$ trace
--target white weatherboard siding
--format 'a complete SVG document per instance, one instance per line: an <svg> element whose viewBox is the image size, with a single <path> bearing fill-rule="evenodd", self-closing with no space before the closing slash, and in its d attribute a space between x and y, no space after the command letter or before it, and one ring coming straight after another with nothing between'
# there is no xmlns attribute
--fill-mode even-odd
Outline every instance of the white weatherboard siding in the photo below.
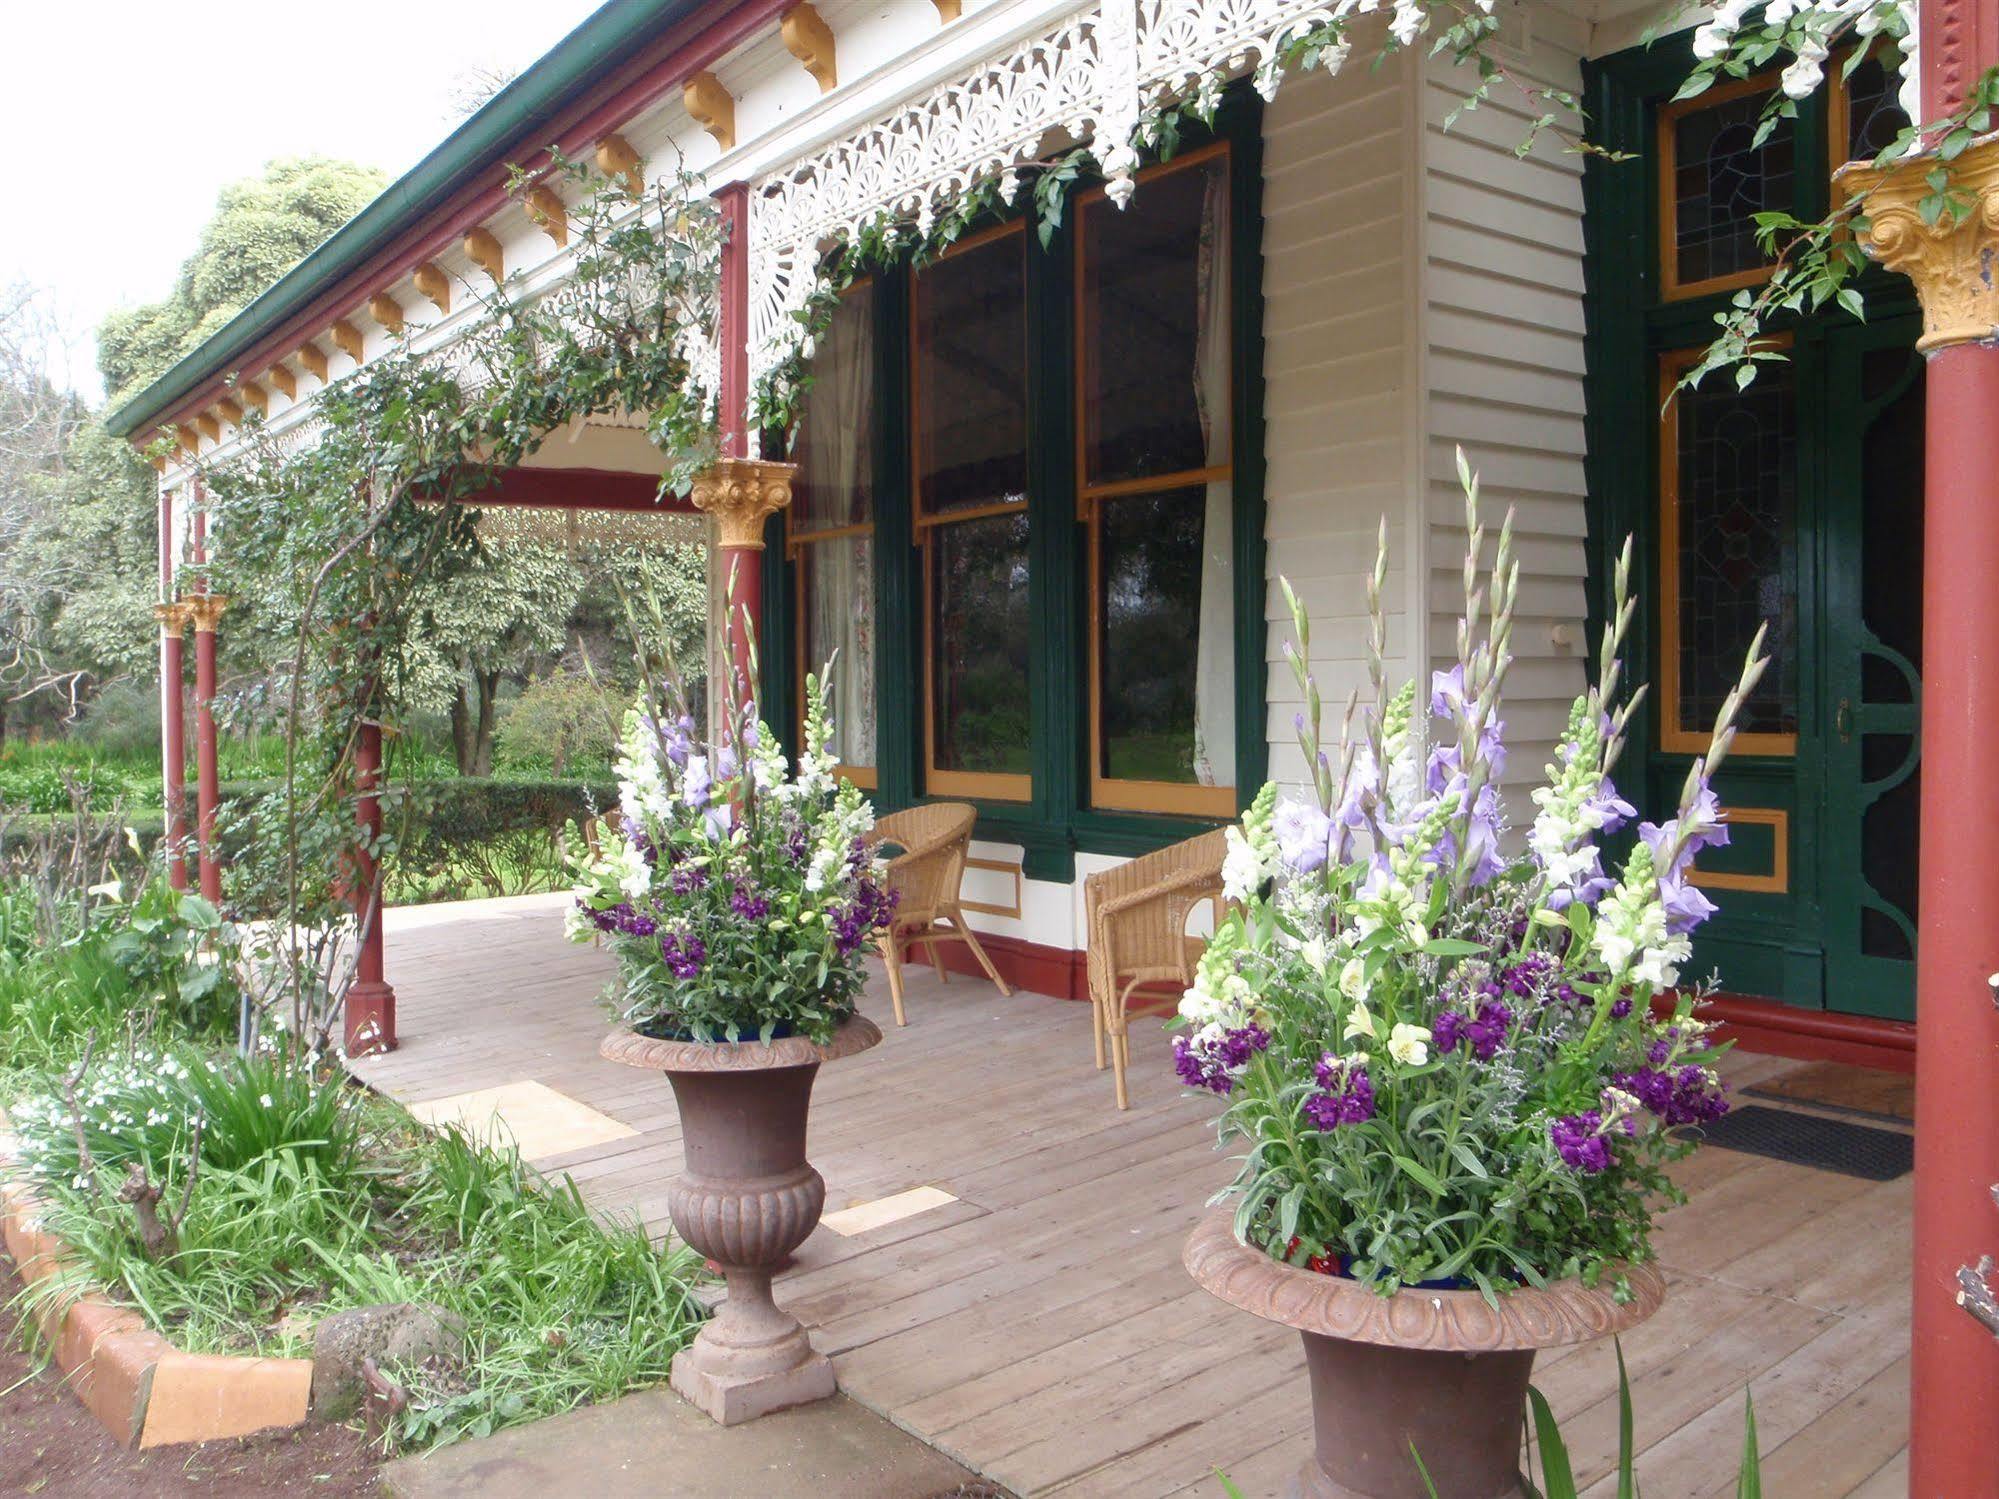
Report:
<svg viewBox="0 0 1999 1499"><path fill-rule="evenodd" d="M1285 576L1310 608L1313 664L1331 738L1350 689L1368 696L1366 577L1374 562L1377 524L1387 516L1392 566L1384 592L1393 677L1414 669L1426 654L1420 586L1424 537L1419 467L1423 404L1417 326L1419 242L1415 61L1407 53L1373 69L1371 39L1356 42L1353 63L1339 75L1301 74L1288 80L1264 114L1264 232L1268 721L1272 776L1285 784L1301 784L1306 772L1293 725L1302 700L1283 653L1294 632L1278 581Z"/></svg>
<svg viewBox="0 0 1999 1499"><path fill-rule="evenodd" d="M1524 159L1515 152L1532 118L1525 99L1501 82L1483 106L1444 123L1476 82L1469 71L1440 58L1425 67L1422 143L1425 234L1423 332L1428 388L1425 461L1429 523L1429 656L1436 667L1450 663L1463 602L1464 508L1453 455L1460 443L1480 477L1489 551L1509 504L1516 511L1514 537L1521 574L1504 716L1510 753L1502 784L1516 826L1532 817L1526 789L1538 783L1573 698L1585 685L1586 506L1584 417L1582 164L1551 133ZM1586 28L1550 6L1533 6L1509 66L1541 82L1580 93L1579 64Z"/></svg>

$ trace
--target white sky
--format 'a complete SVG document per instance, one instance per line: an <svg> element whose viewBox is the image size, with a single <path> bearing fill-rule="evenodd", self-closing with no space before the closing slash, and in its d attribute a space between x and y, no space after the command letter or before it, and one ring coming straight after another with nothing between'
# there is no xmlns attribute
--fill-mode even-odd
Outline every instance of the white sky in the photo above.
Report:
<svg viewBox="0 0 1999 1499"><path fill-rule="evenodd" d="M601 0L282 0L272 5L163 7L155 0L5 0L7 44L0 52L0 136L19 152L16 180L0 209L0 288L22 279L46 289L71 339L68 381L94 399L100 395L90 331L108 309L164 297L224 184L255 173L272 157L315 153L375 165L396 177L454 127L453 85L482 67L522 71L599 6Z"/></svg>

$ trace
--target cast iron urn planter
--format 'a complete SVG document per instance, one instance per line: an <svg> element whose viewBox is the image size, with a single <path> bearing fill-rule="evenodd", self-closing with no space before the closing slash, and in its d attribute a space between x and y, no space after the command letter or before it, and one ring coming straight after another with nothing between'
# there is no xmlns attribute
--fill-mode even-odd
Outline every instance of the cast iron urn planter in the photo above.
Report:
<svg viewBox="0 0 1999 1499"><path fill-rule="evenodd" d="M807 1121L812 1087L820 1064L861 1052L881 1042L879 1028L855 1014L823 1046L796 1035L763 1043L707 1043L653 1039L623 1028L606 1038L600 1050L608 1060L665 1072L674 1090L682 1127L686 1167L669 1192L670 1219L686 1244L722 1268L727 1296L690 1345L674 1357L670 1381L674 1390L725 1427L830 1396L836 1390L831 1360L813 1349L804 1326L772 1300L772 1276L819 1222L825 1198L824 1180L806 1159Z"/></svg>
<svg viewBox="0 0 1999 1499"><path fill-rule="evenodd" d="M1521 1286L1489 1304L1479 1291L1406 1289L1385 1297L1361 1282L1284 1264L1236 1239L1231 1211L1220 1210L1205 1217L1185 1245L1184 1264L1197 1283L1225 1302L1299 1331L1304 1343L1313 1409L1315 1450L1288 1491L1296 1499L1425 1499L1430 1492L1411 1454L1418 1453L1437 1494L1453 1499L1516 1499L1527 1491L1519 1465L1524 1404L1536 1350L1620 1333L1649 1317L1663 1301L1666 1286L1654 1265L1633 1266L1623 1272L1632 1296L1620 1304L1607 1274L1595 1289L1570 1280L1542 1290Z"/></svg>

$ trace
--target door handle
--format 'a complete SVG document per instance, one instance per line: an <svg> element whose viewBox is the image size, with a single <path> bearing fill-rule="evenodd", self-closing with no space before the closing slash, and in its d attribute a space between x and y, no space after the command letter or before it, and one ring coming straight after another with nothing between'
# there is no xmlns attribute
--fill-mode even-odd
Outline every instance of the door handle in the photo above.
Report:
<svg viewBox="0 0 1999 1499"><path fill-rule="evenodd" d="M1842 744L1851 741L1852 716L1850 699L1842 697L1839 701L1835 714L1835 730Z"/></svg>

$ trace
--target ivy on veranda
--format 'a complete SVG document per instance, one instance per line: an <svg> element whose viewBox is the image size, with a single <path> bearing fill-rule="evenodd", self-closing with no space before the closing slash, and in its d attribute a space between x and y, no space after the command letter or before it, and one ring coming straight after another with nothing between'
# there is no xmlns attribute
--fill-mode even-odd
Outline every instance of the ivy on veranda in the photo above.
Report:
<svg viewBox="0 0 1999 1499"><path fill-rule="evenodd" d="M1514 148L1524 157L1549 135L1566 151L1637 170L1635 158L1593 142L1582 102L1574 93L1525 72L1506 57L1493 0L1343 0L1334 12L1284 39L1253 75L1267 98L1287 70L1341 70L1369 23L1374 66L1427 40L1429 57L1445 57L1469 75L1470 85L1446 117L1445 128L1504 93L1529 115ZM973 225L1010 207L1025 185L1044 245L1060 222L1072 187L1102 177L1100 144L1090 142L980 178L942 210L884 213L828 247L816 266L813 284L780 337L781 348L752 390L752 429L789 434L811 385L811 355L846 287L869 270L932 259ZM1915 45L1912 0L1722 0L1693 36L1696 61L1675 97L1693 97L1722 79L1743 78L1785 65L1759 127L1758 143L1824 81L1825 63L1838 56L1843 80L1872 56L1912 78ZM1772 324L1831 305L1864 320L1865 304L1856 280L1870 263L1859 245L1867 227L1865 197L1855 194L1817 223L1776 212L1756 214L1758 237L1774 268L1760 289L1739 291L1715 318L1716 335L1679 383L1683 389L1722 369L1746 387L1761 363L1787 357L1767 336ZM1929 222L1971 211L1969 196L1953 184L1950 163L1992 125L1999 102L1999 67L1976 78L1963 102L1939 119L1910 124L1874 161L1883 167L1923 149L1936 153L1921 211ZM1230 73L1215 68L1144 113L1130 145L1157 160L1172 156L1187 121L1211 122Z"/></svg>
<svg viewBox="0 0 1999 1499"><path fill-rule="evenodd" d="M661 455L662 491L682 492L721 450L708 353L716 346L723 223L712 198L686 173L638 189L557 155L542 174L515 173L515 187L556 184L568 198L572 266L554 290L523 285L517 276L486 292L463 289L473 305L434 343L412 328L392 348L316 393L308 420L287 432L249 415L239 451L200 472L212 560L194 569L232 602L226 629L254 632L267 649L267 675L239 691L285 724L288 754L281 791L251 809L235 878L250 902L296 929L339 925L346 904L346 859L328 852L355 846L355 751L361 723L382 724L389 747L385 803L397 804L395 738L409 711L402 670L419 584L446 581L478 557L477 500L502 474L594 415L642 412ZM395 817L371 852L393 858ZM344 986L324 971L315 980L330 997Z"/></svg>

